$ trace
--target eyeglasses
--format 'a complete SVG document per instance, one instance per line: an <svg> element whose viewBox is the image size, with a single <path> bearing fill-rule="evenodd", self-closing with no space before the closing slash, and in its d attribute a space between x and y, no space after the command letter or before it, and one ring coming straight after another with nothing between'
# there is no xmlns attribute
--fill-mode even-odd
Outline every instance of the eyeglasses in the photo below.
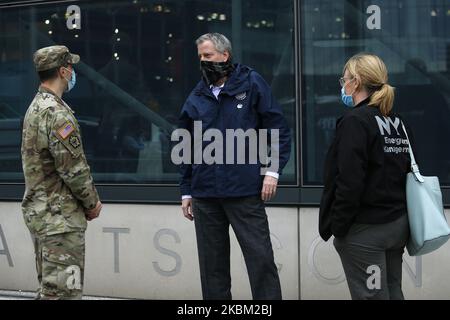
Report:
<svg viewBox="0 0 450 320"><path fill-rule="evenodd" d="M343 87L344 87L346 80L352 80L355 78L349 78L341 77L339 80L339 82L342 88Z"/></svg>

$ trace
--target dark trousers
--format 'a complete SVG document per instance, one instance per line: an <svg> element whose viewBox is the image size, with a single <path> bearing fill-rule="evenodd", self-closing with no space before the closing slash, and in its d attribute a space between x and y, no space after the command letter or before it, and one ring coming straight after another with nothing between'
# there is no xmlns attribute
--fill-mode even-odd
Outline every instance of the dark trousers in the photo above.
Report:
<svg viewBox="0 0 450 320"><path fill-rule="evenodd" d="M389 300L403 300L404 298L401 286L402 284L402 257L409 235L409 227L407 215L406 214L391 223L373 225L365 224L353 224L348 233L345 237L334 239L334 245L341 259L352 299L357 300L366 299ZM379 270L379 286L376 286L376 272L373 270Z"/></svg>
<svg viewBox="0 0 450 320"><path fill-rule="evenodd" d="M269 228L264 203L258 195L249 197L218 199L193 199L193 208L198 250L203 299L208 300L227 300L232 298L231 289L230 260L230 247L229 228L231 224L243 253L247 268L253 299L258 300L274 300L281 299L281 291L278 273L274 260Z"/></svg>

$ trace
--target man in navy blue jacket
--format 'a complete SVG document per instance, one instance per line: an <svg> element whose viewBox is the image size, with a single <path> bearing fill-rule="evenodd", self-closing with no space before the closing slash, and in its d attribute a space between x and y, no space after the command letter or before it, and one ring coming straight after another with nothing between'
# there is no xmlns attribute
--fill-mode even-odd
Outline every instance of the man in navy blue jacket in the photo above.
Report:
<svg viewBox="0 0 450 320"><path fill-rule="evenodd" d="M188 97L182 109L180 119L180 128L191 134L193 145L200 140L200 148L194 147L193 161L180 165L182 176L180 184L182 199L182 208L184 216L195 223L203 295L203 299L231 299L230 254L229 225L231 224L243 252L249 276L253 299L281 299L281 291L278 273L274 260L267 217L264 202L271 199L276 193L279 175L289 159L291 142L290 132L280 107L273 96L270 87L258 73L245 65L232 63L232 50L230 41L222 34L210 33L202 36L196 41L201 68L202 79ZM261 141L267 141L271 144L266 155L270 160L270 166L262 159L254 161L255 153L263 154L265 149L261 147ZM210 154L216 161L197 161L219 140L224 143L222 147L215 147ZM235 144L239 132L248 134L240 146L245 150L244 155L240 154L239 143ZM267 132L268 139L264 140L264 132ZM210 138L198 137L199 133ZM214 134L207 135L208 130ZM221 134L223 139L216 136Z"/></svg>

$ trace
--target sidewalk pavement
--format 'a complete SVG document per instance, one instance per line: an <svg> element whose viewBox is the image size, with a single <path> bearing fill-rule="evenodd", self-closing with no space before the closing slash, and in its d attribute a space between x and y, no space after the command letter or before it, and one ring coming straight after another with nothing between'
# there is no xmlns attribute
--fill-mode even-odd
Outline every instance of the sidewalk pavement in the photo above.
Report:
<svg viewBox="0 0 450 320"><path fill-rule="evenodd" d="M0 300L33 300L35 296L35 293L33 292L16 291L0 290ZM83 296L83 300L124 300L126 299L116 298L104 297L90 296Z"/></svg>

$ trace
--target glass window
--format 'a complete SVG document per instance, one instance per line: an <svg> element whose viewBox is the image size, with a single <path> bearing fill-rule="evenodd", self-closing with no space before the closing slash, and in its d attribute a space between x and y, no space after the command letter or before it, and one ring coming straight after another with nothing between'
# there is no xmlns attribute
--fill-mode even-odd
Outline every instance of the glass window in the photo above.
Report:
<svg viewBox="0 0 450 320"><path fill-rule="evenodd" d="M420 168L424 175L438 175L442 185L450 186L450 14L450 3L445 0L379 0L375 1L357 0L306 0L301 2L302 90L303 178L302 185L322 185L324 157L333 137L336 119L344 113L345 107L340 101L340 86L338 80L342 75L342 69L348 58L361 51L377 54L386 62L389 71L389 83L396 88L396 98L393 111L399 112L412 128ZM370 5L376 5L375 11L371 11ZM377 8L381 10L378 18L377 14Z"/></svg>
<svg viewBox="0 0 450 320"><path fill-rule="evenodd" d="M177 123L180 110L185 100L200 78L199 65L195 43L197 37L208 32L220 32L228 36L233 43L235 60L253 67L266 79L284 110L295 138L296 128L294 47L294 13L292 0L271 1L267 0L171 1L130 0L107 1L89 1L0 8L0 182L23 182L20 154L21 122L39 84L32 61L32 54L37 48L57 44L67 45L72 52L80 54L82 62L76 66L77 86L63 97L75 111L80 124L86 154L96 182L104 184L176 184L179 178L177 169L170 160L171 147L170 136ZM283 184L297 184L295 139L291 159L282 177ZM68 25L67 7L74 4L81 9L79 19Z"/></svg>

